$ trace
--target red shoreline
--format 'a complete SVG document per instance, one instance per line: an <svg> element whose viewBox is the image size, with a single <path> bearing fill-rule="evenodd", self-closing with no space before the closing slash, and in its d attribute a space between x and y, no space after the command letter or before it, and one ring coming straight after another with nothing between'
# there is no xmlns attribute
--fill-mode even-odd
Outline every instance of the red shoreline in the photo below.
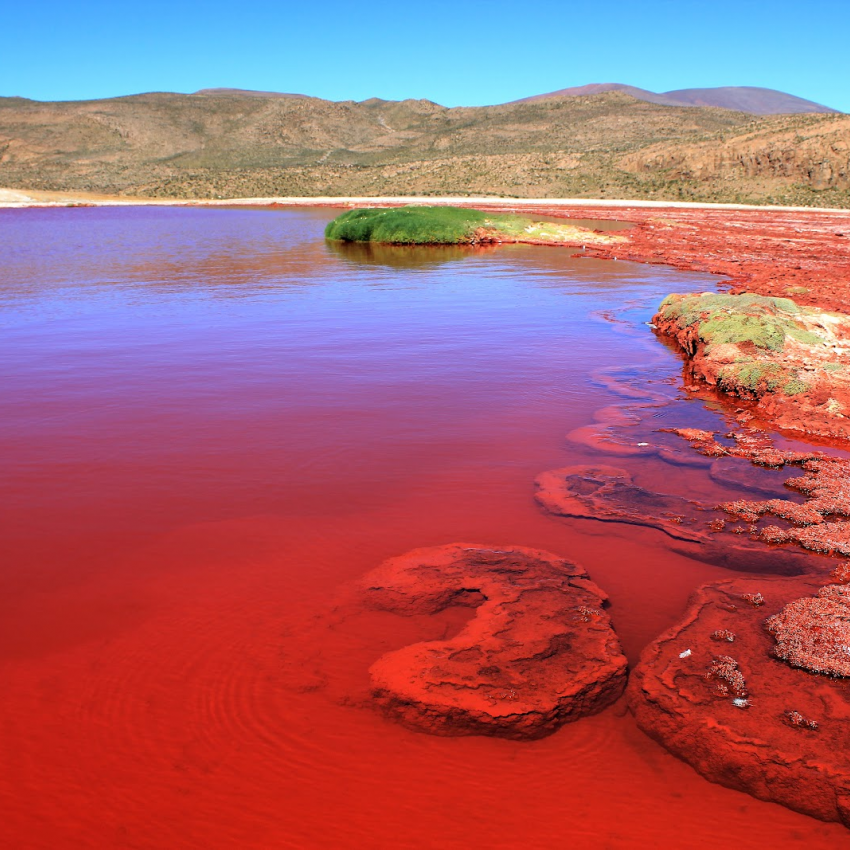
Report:
<svg viewBox="0 0 850 850"><path fill-rule="evenodd" d="M627 244L586 246L588 256L668 265L683 270L725 275L732 292L752 292L765 295L791 296L799 303L842 311L850 305L850 219L844 214L800 211L685 209L679 208L649 209L625 205L615 208L589 206L564 208L545 207L522 208L522 212L568 218L588 218L604 220L628 220L637 226L621 233L629 239ZM796 287L806 287L806 293L787 291ZM504 210L517 209L505 204Z"/></svg>

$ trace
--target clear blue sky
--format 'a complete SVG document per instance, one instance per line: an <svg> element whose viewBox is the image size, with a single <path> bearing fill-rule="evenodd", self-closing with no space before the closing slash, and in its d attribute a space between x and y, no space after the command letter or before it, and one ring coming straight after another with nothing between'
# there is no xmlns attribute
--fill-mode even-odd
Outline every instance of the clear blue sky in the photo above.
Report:
<svg viewBox="0 0 850 850"><path fill-rule="evenodd" d="M652 90L729 85L752 85L778 89L850 112L850 3L846 0L752 2L748 0L649 0L561 3L554 0L499 0L403 3L265 0L137 3L41 0L6 4L2 18L3 44L0 54L0 94L47 100L97 98L157 90L189 92L209 86L297 92L330 99L427 98L448 106L493 104L588 82L623 82Z"/></svg>

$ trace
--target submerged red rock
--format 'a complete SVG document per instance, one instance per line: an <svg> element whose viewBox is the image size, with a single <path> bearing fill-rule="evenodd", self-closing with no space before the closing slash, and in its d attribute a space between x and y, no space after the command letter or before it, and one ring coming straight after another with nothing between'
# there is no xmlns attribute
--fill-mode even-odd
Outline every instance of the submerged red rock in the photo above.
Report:
<svg viewBox="0 0 850 850"><path fill-rule="evenodd" d="M607 596L588 578L584 568L548 552L523 548L495 549L459 544L415 550L385 563L365 577L361 586L368 605L404 615L435 613L455 604L476 607L476 614L455 637L411 645L382 656L370 669L375 700L395 719L426 732L449 735L482 734L516 738L535 738L551 733L561 725L605 708L620 696L626 683L626 661L603 606Z"/></svg>
<svg viewBox="0 0 850 850"><path fill-rule="evenodd" d="M699 543L704 537L696 530L684 526L692 524L699 507L696 503L676 495L659 493L647 490L634 484L631 476L626 469L604 465L578 465L540 473L536 480L536 499L550 512L563 516L622 522L658 528L674 538Z"/></svg>
<svg viewBox="0 0 850 850"><path fill-rule="evenodd" d="M671 548L684 556L730 569L772 574L795 575L812 571L809 560L794 553L768 549L760 541L737 537L733 539L716 533L726 525L710 518L713 512L710 506L673 494L655 492L636 485L626 469L604 465L578 465L541 473L536 480L536 499L550 513L561 516L645 526L660 530L676 541Z"/></svg>
<svg viewBox="0 0 850 850"><path fill-rule="evenodd" d="M810 628L818 625L802 612L782 607L802 594L817 594L821 580L801 578L726 581L700 588L683 620L661 636L645 650L629 685L630 704L640 728L708 779L826 821L840 821L850 828L850 764L845 753L850 735L850 691L845 680L813 673L780 659L784 652L765 627L766 616L779 637L793 639L791 633L802 623Z"/></svg>

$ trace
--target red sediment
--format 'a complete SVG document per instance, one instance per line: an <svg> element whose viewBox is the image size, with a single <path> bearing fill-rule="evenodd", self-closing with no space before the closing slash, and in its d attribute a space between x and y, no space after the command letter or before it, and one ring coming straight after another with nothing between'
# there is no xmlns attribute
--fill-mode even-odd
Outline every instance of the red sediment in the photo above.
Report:
<svg viewBox="0 0 850 850"><path fill-rule="evenodd" d="M436 613L456 604L477 608L476 615L455 637L410 645L381 657L370 669L375 701L393 718L418 730L445 735L485 734L519 739L545 736L565 723L603 709L620 697L626 683L626 661L603 607L606 596L577 564L543 551L522 548L494 549L460 544L420 549L386 562L363 579L361 586L366 605L404 615Z"/></svg>
<svg viewBox="0 0 850 850"><path fill-rule="evenodd" d="M832 672L847 638L831 612L841 606L830 587L823 590L821 595L782 606L789 598L818 591L819 581L811 578L724 581L699 588L683 620L662 635L645 650L629 684L630 705L640 728L708 779L823 820L840 822L850 828L850 769L846 757L846 744L850 730L850 694L843 679L807 672L815 668ZM716 634L734 632L734 656L717 656ZM827 657L814 631L827 620L831 623L830 644L836 654ZM764 592L762 606L741 605L742 597L758 597ZM788 643L798 647L799 654L782 661ZM783 639L777 645L765 627L765 614L772 630ZM792 666L792 658L806 661L806 665ZM810 602L820 606L815 613Z"/></svg>
<svg viewBox="0 0 850 850"><path fill-rule="evenodd" d="M850 583L850 562L845 562L838 565L833 571L831 575L831 580L836 583Z"/></svg>
<svg viewBox="0 0 850 850"><path fill-rule="evenodd" d="M737 660L729 656L722 655L714 658L711 662L704 676L709 681L714 683L713 691L719 696L725 697L730 696L737 699L747 698L746 682L743 674L740 670Z"/></svg>

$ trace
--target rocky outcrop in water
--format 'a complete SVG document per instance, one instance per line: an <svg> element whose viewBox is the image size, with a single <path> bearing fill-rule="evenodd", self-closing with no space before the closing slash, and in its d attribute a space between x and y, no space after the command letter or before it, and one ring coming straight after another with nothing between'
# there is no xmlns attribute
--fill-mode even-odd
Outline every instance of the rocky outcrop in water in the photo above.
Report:
<svg viewBox="0 0 850 850"><path fill-rule="evenodd" d="M698 542L705 536L692 527L699 504L676 495L660 493L648 490L635 484L631 476L625 469L604 465L578 465L540 473L536 480L536 497L539 503L552 513L562 516L621 522L658 528L676 539Z"/></svg>
<svg viewBox="0 0 850 850"><path fill-rule="evenodd" d="M620 697L626 682L626 661L604 608L606 596L577 564L543 551L515 547L500 549L458 544L416 550L386 562L362 579L362 596L368 606L404 615L435 613L455 604L476 608L475 616L453 637L410 645L382 656L370 669L375 702L393 718L418 730L445 735L484 734L520 739L542 737L565 723L601 710Z"/></svg>
<svg viewBox="0 0 850 850"><path fill-rule="evenodd" d="M735 295L705 293L701 295L669 295L652 319L658 333L675 341L688 357L688 365L693 377L732 395L755 402L760 415L779 428L809 434L850 439L850 316L812 308L802 308L790 299L747 294Z"/></svg>

